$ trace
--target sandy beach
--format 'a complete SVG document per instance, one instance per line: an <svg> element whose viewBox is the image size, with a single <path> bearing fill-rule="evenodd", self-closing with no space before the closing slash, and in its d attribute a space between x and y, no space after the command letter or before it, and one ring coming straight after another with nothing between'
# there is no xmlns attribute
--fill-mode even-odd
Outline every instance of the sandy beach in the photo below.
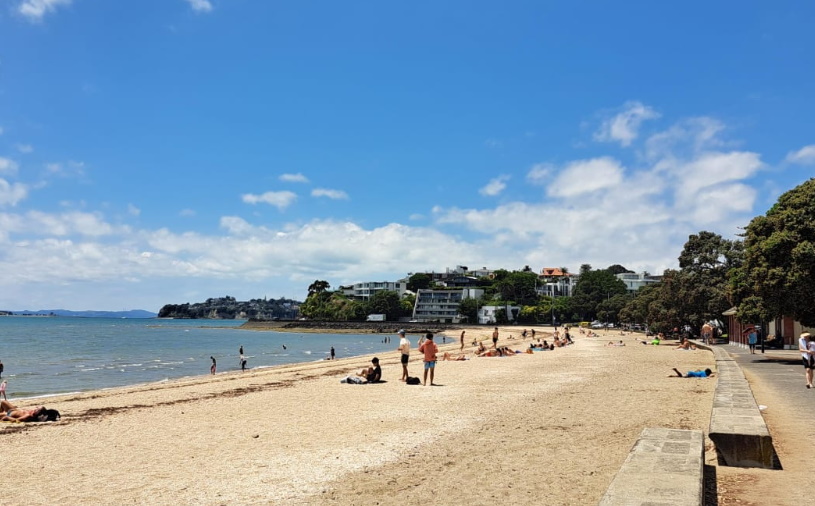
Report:
<svg viewBox="0 0 815 506"><path fill-rule="evenodd" d="M396 335L392 353L380 356L385 384L347 385L339 380L369 363L370 356L236 372L46 399L46 406L62 411L61 422L42 424L2 424L5 504L492 504L597 504L644 426L707 430L715 380L668 378L673 366L683 371L714 366L710 351L676 351L673 345L643 346L632 336L612 332L592 339L575 333L576 344L547 352L437 363L435 387L402 384ZM519 339L519 326L500 330L500 344L524 350L530 341ZM411 376L422 376L421 358L415 349L418 336L412 334ZM471 351L473 338L486 339L491 329L467 329L465 351ZM443 350L458 350L458 330L453 344L439 345ZM626 347L605 346L622 339ZM548 336L548 329L538 328L538 335Z"/></svg>

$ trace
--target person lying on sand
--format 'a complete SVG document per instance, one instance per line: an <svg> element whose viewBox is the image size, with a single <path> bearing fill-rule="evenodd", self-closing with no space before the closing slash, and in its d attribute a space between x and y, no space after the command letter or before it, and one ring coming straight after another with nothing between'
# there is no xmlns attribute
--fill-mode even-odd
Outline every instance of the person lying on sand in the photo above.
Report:
<svg viewBox="0 0 815 506"><path fill-rule="evenodd" d="M452 356L449 352L444 352L442 360L445 361L462 361L467 360L466 354L462 353L456 356Z"/></svg>
<svg viewBox="0 0 815 506"><path fill-rule="evenodd" d="M689 340L685 339L683 339L676 347L675 349L684 350L697 350L696 346L691 344Z"/></svg>
<svg viewBox="0 0 815 506"><path fill-rule="evenodd" d="M20 408L16 407L6 400L0 400L0 409L2 412L2 416L0 416L0 421L23 422L36 422L55 421L60 419L60 415L58 411L53 409L47 409L43 406L30 409Z"/></svg>
<svg viewBox="0 0 815 506"><path fill-rule="evenodd" d="M687 378L696 377L703 378L710 377L715 374L708 368L704 370L688 371L686 375L683 375L677 368L673 368L673 371L677 374L668 376L671 377L678 377Z"/></svg>

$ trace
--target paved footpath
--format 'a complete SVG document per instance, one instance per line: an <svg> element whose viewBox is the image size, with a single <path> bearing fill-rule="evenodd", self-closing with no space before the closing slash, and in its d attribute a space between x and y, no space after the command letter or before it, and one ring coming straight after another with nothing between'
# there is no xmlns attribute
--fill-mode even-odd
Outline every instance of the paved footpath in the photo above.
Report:
<svg viewBox="0 0 815 506"><path fill-rule="evenodd" d="M771 504L775 506L798 506L812 503L812 457L815 453L815 441L811 429L815 424L815 389L806 389L804 370L798 350L767 350L763 353L750 354L749 349L730 345L716 345L727 351L740 367L751 386L758 404L767 406L764 416L783 470L745 469L740 470L736 468L719 469L720 487L735 492L734 500L723 504L745 503L754 504Z"/></svg>
<svg viewBox="0 0 815 506"><path fill-rule="evenodd" d="M772 350L768 349L762 354L759 347L755 354L750 354L749 349L731 345L715 345L721 349L725 349L738 364L749 378L749 374L755 375L767 386L776 392L784 395L785 399L798 406L807 407L807 411L812 414L812 420L815 421L815 389L805 389L805 376L799 350Z"/></svg>

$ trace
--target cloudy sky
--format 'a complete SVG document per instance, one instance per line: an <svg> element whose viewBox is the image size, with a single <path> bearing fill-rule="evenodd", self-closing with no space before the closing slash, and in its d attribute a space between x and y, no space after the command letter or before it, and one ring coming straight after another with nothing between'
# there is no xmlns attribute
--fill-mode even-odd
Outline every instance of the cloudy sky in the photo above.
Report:
<svg viewBox="0 0 815 506"><path fill-rule="evenodd" d="M733 239L754 215L765 213L779 196L815 174L815 64L815 2L744 2L468 1L132 0L0 0L0 309L157 310L166 303L198 302L216 296L305 298L307 286L317 278L336 286L361 281L396 280L411 272L466 266L510 269L617 265L657 273L673 266L688 235L706 229Z"/></svg>

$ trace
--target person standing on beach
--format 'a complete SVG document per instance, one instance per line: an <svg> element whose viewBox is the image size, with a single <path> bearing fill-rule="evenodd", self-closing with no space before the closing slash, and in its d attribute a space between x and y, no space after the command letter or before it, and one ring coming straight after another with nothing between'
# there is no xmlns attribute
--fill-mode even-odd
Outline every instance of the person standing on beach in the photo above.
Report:
<svg viewBox="0 0 815 506"><path fill-rule="evenodd" d="M809 350L809 345L812 340L810 332L805 332L800 335L799 344L799 350L801 354L803 364L805 369L806 387L809 389L813 387L813 369L815 369L815 357L813 357L813 353Z"/></svg>
<svg viewBox="0 0 815 506"><path fill-rule="evenodd" d="M241 359L241 370L244 371L246 370L246 367L247 361L243 356Z"/></svg>
<svg viewBox="0 0 815 506"><path fill-rule="evenodd" d="M4 370L4 366L1 360L0 362L0 377L2 377L2 374Z"/></svg>
<svg viewBox="0 0 815 506"><path fill-rule="evenodd" d="M7 383L4 379L0 384L0 395L7 401L6 393Z"/></svg>
<svg viewBox="0 0 815 506"><path fill-rule="evenodd" d="M216 359L212 356L210 357L212 362L210 370L212 375L215 375L216 373Z"/></svg>
<svg viewBox="0 0 815 506"><path fill-rule="evenodd" d="M436 363L436 356L438 352L438 348L433 339L433 333L428 332L425 337L426 339L419 347L418 351L424 354L424 368L423 385L426 386L427 382L428 370L430 374L430 385L433 386L434 376L434 371Z"/></svg>
<svg viewBox="0 0 815 506"><path fill-rule="evenodd" d="M465 330L462 330L460 337L460 351L463 351L464 346Z"/></svg>
<svg viewBox="0 0 815 506"><path fill-rule="evenodd" d="M333 346L330 349L330 359L333 360L335 359L335 350Z"/></svg>
<svg viewBox="0 0 815 506"><path fill-rule="evenodd" d="M400 359L402 366L402 376L399 381L406 381L408 377L408 365L410 349L410 345L409 341L406 337L405 330L400 329L398 333L400 337L400 342L399 346L397 350L399 351L401 356Z"/></svg>
<svg viewBox="0 0 815 506"><path fill-rule="evenodd" d="M498 327L495 327L492 336L493 348L497 349L497 345L499 334Z"/></svg>

